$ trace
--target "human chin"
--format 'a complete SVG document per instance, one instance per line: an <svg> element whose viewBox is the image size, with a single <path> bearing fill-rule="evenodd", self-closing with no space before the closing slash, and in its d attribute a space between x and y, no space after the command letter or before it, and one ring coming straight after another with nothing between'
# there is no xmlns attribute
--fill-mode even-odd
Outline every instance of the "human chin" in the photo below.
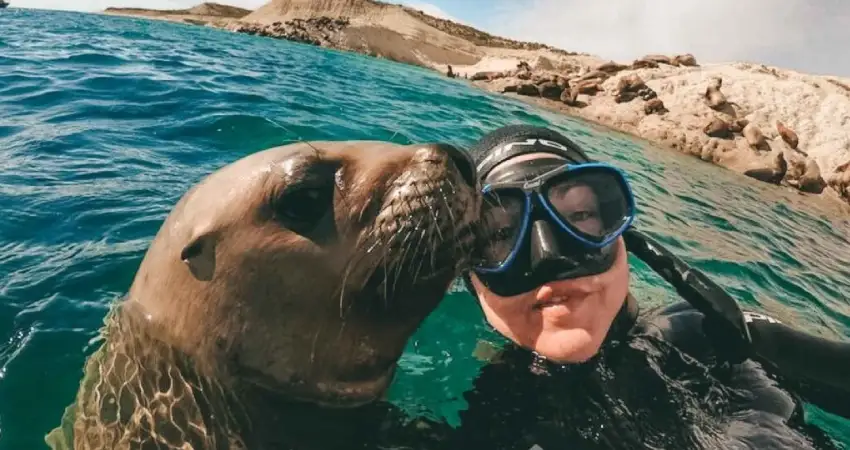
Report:
<svg viewBox="0 0 850 450"><path fill-rule="evenodd" d="M584 328L570 328L566 329L544 330L539 337L534 347L538 353L548 359L557 363L581 363L590 359L598 352L602 342L595 337L591 330Z"/></svg>

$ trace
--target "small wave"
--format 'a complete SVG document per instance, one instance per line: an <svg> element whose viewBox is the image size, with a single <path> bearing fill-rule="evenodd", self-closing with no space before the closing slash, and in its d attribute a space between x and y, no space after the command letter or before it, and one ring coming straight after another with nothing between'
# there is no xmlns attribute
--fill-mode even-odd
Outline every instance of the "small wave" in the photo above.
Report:
<svg viewBox="0 0 850 450"><path fill-rule="evenodd" d="M45 61L45 63L53 65L75 65L98 66L111 66L116 67L128 63L126 59L113 55L101 53L79 53L63 58L56 58Z"/></svg>

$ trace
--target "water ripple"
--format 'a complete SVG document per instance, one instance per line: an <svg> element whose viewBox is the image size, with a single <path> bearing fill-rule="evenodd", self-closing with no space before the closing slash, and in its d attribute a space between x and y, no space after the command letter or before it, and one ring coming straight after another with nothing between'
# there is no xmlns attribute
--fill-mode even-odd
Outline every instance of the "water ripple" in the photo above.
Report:
<svg viewBox="0 0 850 450"><path fill-rule="evenodd" d="M742 302L824 335L850 337L850 224L846 207L748 180L693 158L650 148L643 142L477 90L433 72L350 54L204 28L98 15L13 9L0 13L0 211L0 421L0 449L41 448L43 434L57 424L63 408L72 401L84 361L108 304L127 291L149 242L172 206L191 185L220 166L256 151L300 139L384 139L399 142L443 141L465 146L496 126L516 122L554 126L589 148L595 157L621 165L634 187L639 209L638 225L699 268L711 274ZM452 416L461 407L456 395L467 388L479 364L470 356L476 338L486 334L477 307L466 295L453 295L420 330L405 354L394 395L405 408L424 407ZM635 261L634 290L647 306L670 301L675 295L646 267Z"/></svg>

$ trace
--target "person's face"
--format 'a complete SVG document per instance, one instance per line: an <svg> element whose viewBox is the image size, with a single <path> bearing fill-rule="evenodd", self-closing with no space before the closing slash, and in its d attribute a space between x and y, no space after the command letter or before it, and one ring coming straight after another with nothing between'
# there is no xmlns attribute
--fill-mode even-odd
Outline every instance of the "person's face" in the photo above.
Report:
<svg viewBox="0 0 850 450"><path fill-rule="evenodd" d="M528 292L508 297L499 296L488 290L472 272L471 279L487 321L499 332L519 345L532 350L554 361L565 363L586 361L597 353L627 295L629 275L626 251L624 241L620 237L616 242L617 256L613 266L604 273L572 279L548 282ZM563 195L554 196L561 203L555 206L561 211L569 211L573 216L570 221L589 234L599 234L602 226L593 190L585 186L565 186ZM538 153L510 159L506 164L513 164L538 157Z"/></svg>

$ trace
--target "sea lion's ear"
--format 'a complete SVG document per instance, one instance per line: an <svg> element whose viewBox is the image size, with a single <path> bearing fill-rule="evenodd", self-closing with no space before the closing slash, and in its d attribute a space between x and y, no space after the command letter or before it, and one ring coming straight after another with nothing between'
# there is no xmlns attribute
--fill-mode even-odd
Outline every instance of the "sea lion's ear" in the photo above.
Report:
<svg viewBox="0 0 850 450"><path fill-rule="evenodd" d="M201 281L210 281L215 271L215 247L216 241L214 233L200 233L191 239L189 243L182 249L180 257L182 261L186 264L194 277Z"/></svg>

